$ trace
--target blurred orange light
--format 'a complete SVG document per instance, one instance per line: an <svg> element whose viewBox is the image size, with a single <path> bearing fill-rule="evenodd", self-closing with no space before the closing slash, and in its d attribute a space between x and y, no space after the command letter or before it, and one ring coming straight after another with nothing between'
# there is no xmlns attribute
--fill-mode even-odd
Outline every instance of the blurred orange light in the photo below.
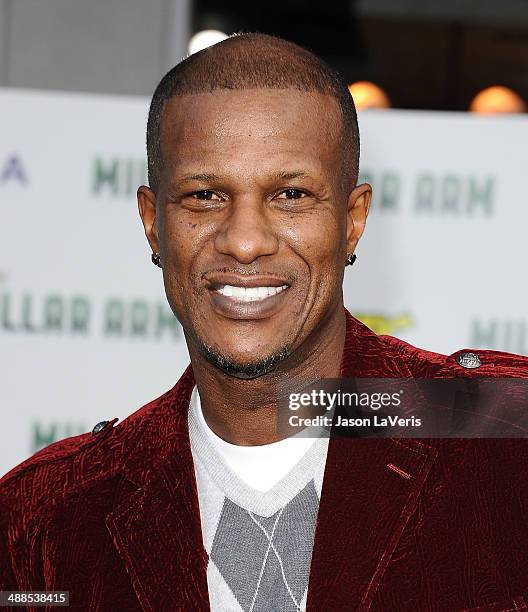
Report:
<svg viewBox="0 0 528 612"><path fill-rule="evenodd" d="M506 87L500 86L493 86L483 90L475 96L471 103L469 110L472 112L486 114L506 114L527 112L526 104L520 96L512 90Z"/></svg>
<svg viewBox="0 0 528 612"><path fill-rule="evenodd" d="M384 90L372 82L364 81L359 81L349 85L349 90L353 98L357 110L372 109L383 109L390 108L391 104L389 99Z"/></svg>

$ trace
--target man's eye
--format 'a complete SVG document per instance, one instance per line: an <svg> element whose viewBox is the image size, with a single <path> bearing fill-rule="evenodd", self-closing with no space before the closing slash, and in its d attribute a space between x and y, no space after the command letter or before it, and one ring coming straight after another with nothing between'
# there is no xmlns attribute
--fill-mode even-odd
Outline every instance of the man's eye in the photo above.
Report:
<svg viewBox="0 0 528 612"><path fill-rule="evenodd" d="M298 189L294 189L292 188L284 191L279 194L279 198L282 199L287 199L292 200L299 199L307 195L306 194L306 193Z"/></svg>
<svg viewBox="0 0 528 612"><path fill-rule="evenodd" d="M216 194L212 191L208 190L202 190L192 194L192 195L195 199L202 200L211 200L215 199Z"/></svg>

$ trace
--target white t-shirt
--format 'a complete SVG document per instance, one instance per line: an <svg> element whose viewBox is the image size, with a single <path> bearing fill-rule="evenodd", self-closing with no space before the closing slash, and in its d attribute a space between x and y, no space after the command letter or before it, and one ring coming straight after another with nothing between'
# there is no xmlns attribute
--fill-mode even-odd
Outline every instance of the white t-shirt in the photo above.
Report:
<svg viewBox="0 0 528 612"><path fill-rule="evenodd" d="M251 487L263 492L269 490L277 483L294 467L310 448L314 442L316 438L293 436L270 444L254 446L243 446L232 444L222 439L210 429L203 415L199 394L196 386L194 390L196 405L196 411L199 422L217 452L233 472L244 482Z"/></svg>

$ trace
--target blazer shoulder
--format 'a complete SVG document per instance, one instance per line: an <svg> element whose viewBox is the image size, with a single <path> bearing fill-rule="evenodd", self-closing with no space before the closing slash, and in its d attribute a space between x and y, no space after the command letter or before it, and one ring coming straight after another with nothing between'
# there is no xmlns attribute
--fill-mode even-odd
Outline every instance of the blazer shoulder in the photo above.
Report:
<svg viewBox="0 0 528 612"><path fill-rule="evenodd" d="M149 415L171 391L167 392L141 407L117 425L118 417L98 423L92 431L53 442L14 467L0 479L0 509L3 515L16 513L30 506L34 508L51 503L58 497L64 497L72 490L105 478L119 470L120 465L128 450L147 423Z"/></svg>
<svg viewBox="0 0 528 612"><path fill-rule="evenodd" d="M382 335L380 337L392 351L396 352L404 360L415 377L493 377L516 378L528 378L528 356L494 350L466 348L460 349L450 354L444 354L416 347L405 341L392 336Z"/></svg>

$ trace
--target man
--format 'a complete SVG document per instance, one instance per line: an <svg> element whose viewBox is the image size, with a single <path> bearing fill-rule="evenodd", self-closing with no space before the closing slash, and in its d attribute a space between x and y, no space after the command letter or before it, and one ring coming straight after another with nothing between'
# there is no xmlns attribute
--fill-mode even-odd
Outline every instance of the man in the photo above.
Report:
<svg viewBox="0 0 528 612"><path fill-rule="evenodd" d="M372 190L368 184L357 185L359 141L355 110L345 83L314 55L286 41L261 34L246 34L233 37L186 59L164 77L153 96L148 124L149 187L138 188L139 209L154 261L162 270L167 298L184 331L192 363L174 387L115 426L116 419L98 424L93 432L54 443L15 468L1 480L0 587L4 590L68 590L73 610L242 610L247 611L326 610L427 611L528 609L528 500L525 471L528 449L524 439L501 440L287 437L279 426L278 389L288 381L345 378L423 378L528 377L528 359L506 353L466 350L447 356L417 349L390 336L377 336L344 310L341 286L345 264L351 263L368 214Z"/></svg>

